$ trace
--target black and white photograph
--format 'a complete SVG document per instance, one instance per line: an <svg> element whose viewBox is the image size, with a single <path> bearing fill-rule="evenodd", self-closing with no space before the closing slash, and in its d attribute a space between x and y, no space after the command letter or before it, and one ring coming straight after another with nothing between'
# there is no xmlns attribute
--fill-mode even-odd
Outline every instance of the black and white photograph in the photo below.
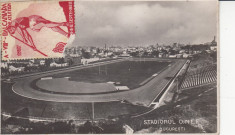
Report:
<svg viewBox="0 0 235 135"><path fill-rule="evenodd" d="M2 57L1 62L1 134L8 134L208 134L219 135L219 95L218 82L219 78L218 67L219 36L218 31L218 12L219 4L217 0L199 1L84 1L74 0L71 7L66 7L68 2L57 1L51 1L58 5L50 10L58 9L58 13L51 13L56 17L50 19L45 13L35 15L38 11L27 12L27 15L34 15L33 20L31 16L21 15L39 5L46 9L50 3L40 1L30 4L21 4L21 2L0 2L1 8L1 40ZM66 43L59 42L53 50L55 55L61 53L61 57L37 57L23 48L29 48L31 52L40 53L40 45L47 39L46 46L51 46L48 41L54 41L56 36L44 35L41 41L39 35L44 32L58 34L63 42L66 37ZM11 6L13 16L9 16L9 5L8 8L8 26L4 27L4 11L3 7L8 4ZM13 43L5 38L7 34L16 39L14 47L10 48ZM19 3L27 10L23 11L14 10ZM17 55L22 54L28 57L13 59L14 51ZM71 30L73 20L75 32ZM10 55L5 57L6 49ZM59 13L64 13L60 17ZM13 12L17 12L16 16ZM13 21L9 21L11 17Z"/></svg>

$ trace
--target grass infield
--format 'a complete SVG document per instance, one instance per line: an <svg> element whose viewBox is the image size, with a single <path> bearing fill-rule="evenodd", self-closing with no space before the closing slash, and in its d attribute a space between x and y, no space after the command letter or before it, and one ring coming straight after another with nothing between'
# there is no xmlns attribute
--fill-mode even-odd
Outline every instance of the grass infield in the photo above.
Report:
<svg viewBox="0 0 235 135"><path fill-rule="evenodd" d="M148 61L124 61L122 62L121 62L105 65L88 68L60 74L53 75L52 77L57 78L70 77L70 81L82 82L89 83L105 83L110 81L112 82L116 82L116 84L114 85L126 86L130 89L133 89L139 87L141 83L154 74L157 73L163 69L171 63L169 62Z"/></svg>

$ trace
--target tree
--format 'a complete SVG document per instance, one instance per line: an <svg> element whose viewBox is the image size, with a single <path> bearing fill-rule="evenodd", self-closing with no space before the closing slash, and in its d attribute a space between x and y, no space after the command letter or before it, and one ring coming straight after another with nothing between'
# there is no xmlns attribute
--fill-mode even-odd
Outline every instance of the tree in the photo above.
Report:
<svg viewBox="0 0 235 135"><path fill-rule="evenodd" d="M171 55L175 55L176 53L176 51L171 49L170 51L169 49L169 54Z"/></svg>
<svg viewBox="0 0 235 135"><path fill-rule="evenodd" d="M147 56L148 54L147 50L146 52L145 50L142 56Z"/></svg>
<svg viewBox="0 0 235 135"><path fill-rule="evenodd" d="M97 53L100 53L101 52L99 48L97 48Z"/></svg>
<svg viewBox="0 0 235 135"><path fill-rule="evenodd" d="M135 51L137 52L131 52L130 55L134 57L137 57L139 55L139 51Z"/></svg>
<svg viewBox="0 0 235 135"><path fill-rule="evenodd" d="M81 51L82 53L82 57L88 59L91 57L89 52L87 52L83 49Z"/></svg>
<svg viewBox="0 0 235 135"><path fill-rule="evenodd" d="M155 50L152 52L152 56L157 57L159 56L159 52Z"/></svg>
<svg viewBox="0 0 235 135"><path fill-rule="evenodd" d="M65 62L64 58L62 57L63 58L59 58L58 63L60 63L60 64Z"/></svg>
<svg viewBox="0 0 235 135"><path fill-rule="evenodd" d="M213 60L215 63L217 60L217 52L214 52L210 54L210 58L211 56Z"/></svg>
<svg viewBox="0 0 235 135"><path fill-rule="evenodd" d="M165 54L167 54L167 50L162 49L162 52Z"/></svg>
<svg viewBox="0 0 235 135"><path fill-rule="evenodd" d="M45 66L48 67L49 67L52 61L52 59L45 59Z"/></svg>

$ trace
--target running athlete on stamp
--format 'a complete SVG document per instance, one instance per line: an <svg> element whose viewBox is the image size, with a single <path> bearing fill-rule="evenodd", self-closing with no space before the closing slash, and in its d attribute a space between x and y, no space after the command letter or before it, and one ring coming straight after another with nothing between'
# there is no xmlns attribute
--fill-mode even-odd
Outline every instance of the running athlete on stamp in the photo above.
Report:
<svg viewBox="0 0 235 135"><path fill-rule="evenodd" d="M1 10L2 18L1 22L2 34L2 45L3 51L2 58L3 60L14 59L37 58L41 58L62 57L63 55L64 47L69 44L73 41L75 35L74 10L74 1L59 1L57 2L38 2L26 3L22 2L18 3L5 3L1 4ZM16 6L21 8L20 10L13 10ZM22 8L24 7L28 4L28 8ZM46 11L50 12L50 16ZM35 7L40 7L39 10Z"/></svg>

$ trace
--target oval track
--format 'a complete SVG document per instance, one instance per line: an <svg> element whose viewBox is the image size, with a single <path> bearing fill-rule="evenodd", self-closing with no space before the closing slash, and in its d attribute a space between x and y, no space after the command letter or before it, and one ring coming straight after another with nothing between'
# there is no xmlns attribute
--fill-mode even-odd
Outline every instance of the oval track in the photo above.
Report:
<svg viewBox="0 0 235 135"><path fill-rule="evenodd" d="M15 79L16 83L12 86L12 90L17 94L22 96L25 97L33 99L46 101L61 102L107 102L125 100L134 104L141 104L147 107L156 96L165 86L168 82L169 80L165 79L166 76L170 77L174 76L175 73L178 72L185 62L185 60L171 60L174 61L170 66L163 71L156 77L144 85L140 87L133 90L114 93L99 94L85 95L65 95L61 94L49 93L44 92L33 89L30 85L32 81L45 76L51 75L57 73L69 72L70 71L97 66L98 64L73 68L68 68L66 71L65 69L54 72L51 71L43 74L37 74L33 76L27 76L23 78L17 79ZM103 62L100 64L107 64L111 62L109 62ZM121 60L117 60L119 61L114 61L116 62L123 61Z"/></svg>

